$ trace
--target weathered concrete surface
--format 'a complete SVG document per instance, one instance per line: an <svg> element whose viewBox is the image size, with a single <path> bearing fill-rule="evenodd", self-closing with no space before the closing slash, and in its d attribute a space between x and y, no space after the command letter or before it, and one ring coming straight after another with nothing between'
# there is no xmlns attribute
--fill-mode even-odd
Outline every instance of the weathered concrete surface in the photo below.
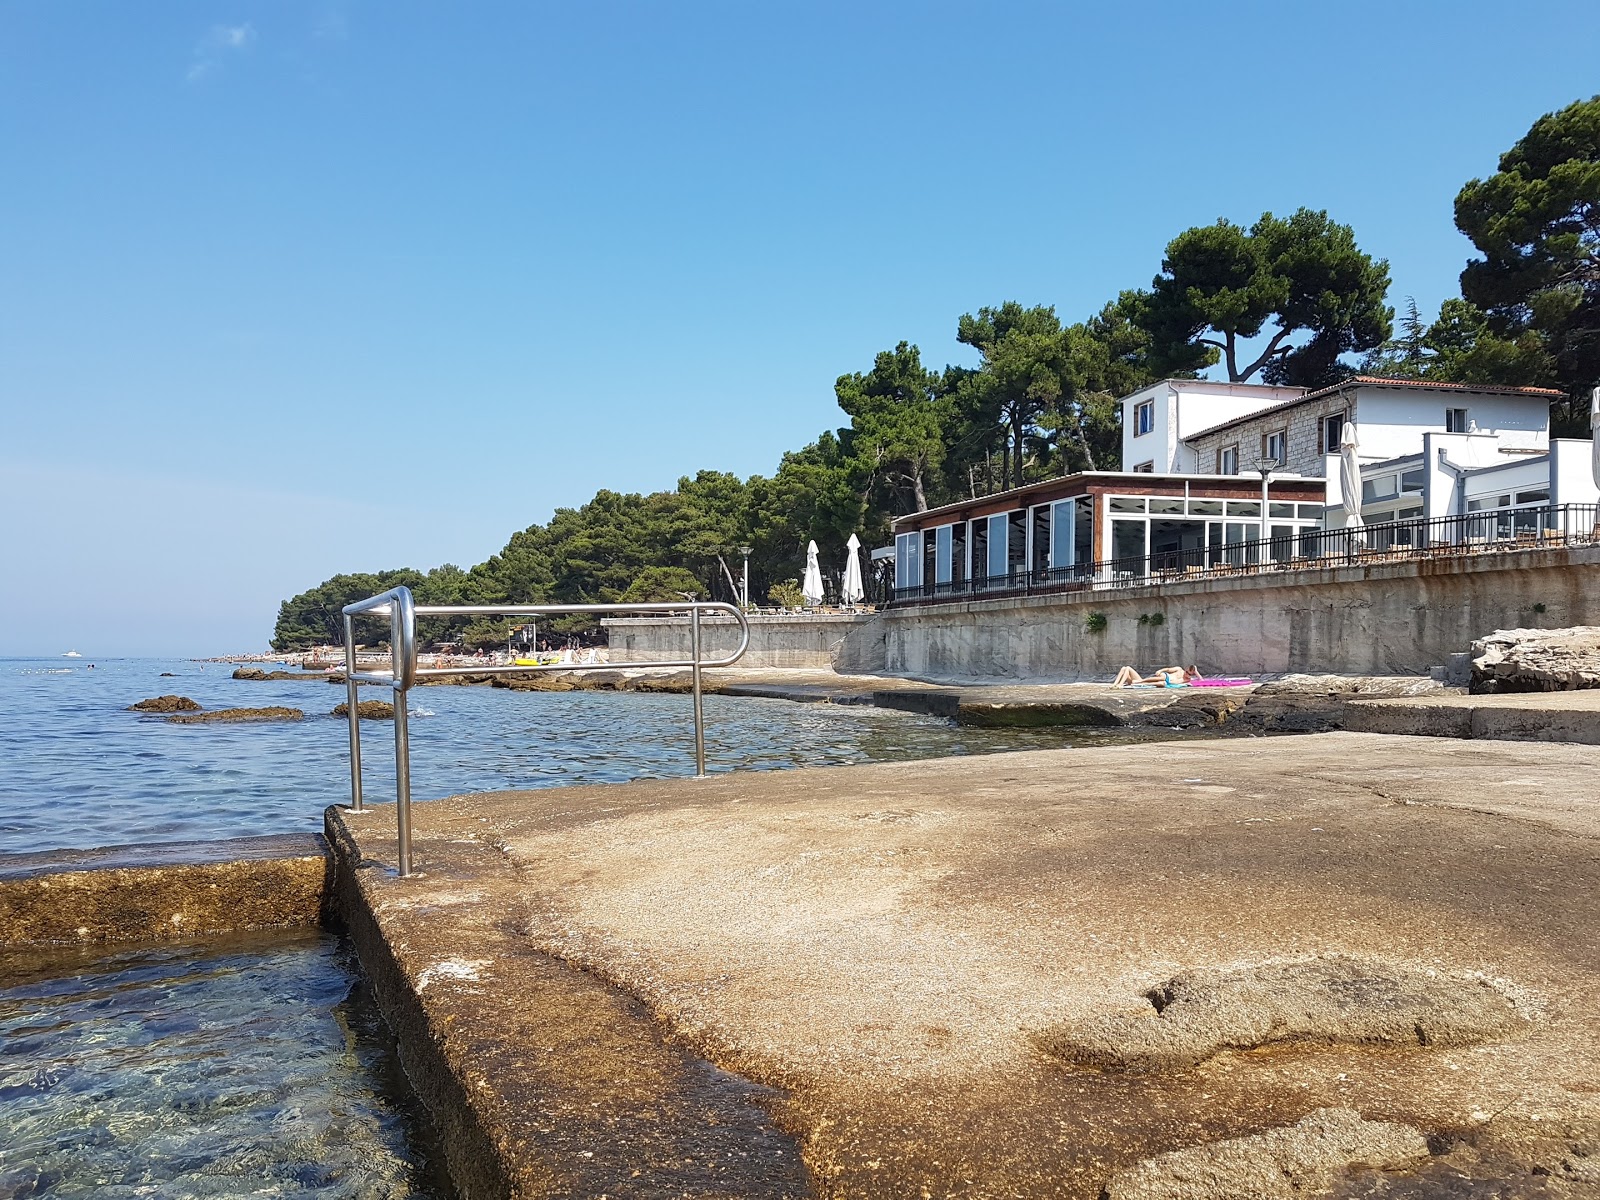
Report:
<svg viewBox="0 0 1600 1200"><path fill-rule="evenodd" d="M1422 736L1556 742L1600 745L1600 691L1582 691L1475 695L1447 692L1410 698L1354 701L1346 705L1345 728L1364 732Z"/></svg>
<svg viewBox="0 0 1600 1200"><path fill-rule="evenodd" d="M1428 1142L1416 1129L1396 1123L1367 1121L1349 1108L1328 1108L1311 1113L1293 1125L1239 1138L1168 1152L1117 1174L1106 1189L1106 1200L1282 1200L1326 1193L1353 1165L1396 1169L1428 1156Z"/></svg>
<svg viewBox="0 0 1600 1200"><path fill-rule="evenodd" d="M740 662L747 667L830 668L847 638L873 620L867 614L809 613L799 614L750 614L750 643ZM660 617L627 617L602 620L608 639L610 657L616 661L647 662L690 658L691 631L688 617ZM736 648L740 637L737 623L730 617L709 617L702 619L702 643L706 657L725 656Z"/></svg>
<svg viewBox="0 0 1600 1200"><path fill-rule="evenodd" d="M1302 1043L1425 1046L1463 1046L1504 1037L1526 1021L1513 999L1480 975L1455 977L1399 964L1333 956L1182 974L1130 1000L1126 1012L1105 1012L1038 1031L1034 1041L1042 1050L1069 1062L1115 1070L1172 1071L1188 1069L1225 1049L1248 1050L1290 1042Z"/></svg>
<svg viewBox="0 0 1600 1200"><path fill-rule="evenodd" d="M517 889L518 870L494 845L469 835L430 847L427 878L402 880L365 856L381 838L350 832L385 825L393 810L379 807L361 815L329 809L328 831L336 851L339 912L398 1045L408 1077L439 1131L452 1177L465 1200L487 1197L799 1197L809 1191L799 1144L777 1128L768 1109L777 1093L729 1075L664 1037L660 1025L638 1000L532 947L497 901Z"/></svg>
<svg viewBox="0 0 1600 1200"><path fill-rule="evenodd" d="M882 614L843 644L834 667L954 682L985 678L1052 680L1111 678L1122 665L1196 664L1206 673L1232 675L1326 672L1355 675L1425 675L1490 630L1522 626L1600 625L1600 590L1594 584L1600 546L1472 554L1417 562L1374 559L1357 566L1162 584L1158 587L897 607ZM1106 617L1104 628L1092 632L1085 619L1094 612Z"/></svg>
<svg viewBox="0 0 1600 1200"><path fill-rule="evenodd" d="M566 1051L543 1039L542 1002L525 972L552 955L644 1004L678 1047L783 1094L764 1101L803 1146L814 1192L829 1196L1098 1196L1114 1175L1158 1154L1279 1128L1328 1106L1417 1127L1443 1149L1505 1121L1584 1124L1600 1119L1600 753L1585 747L1331 735L1117 747L452 798L416 808L418 877L401 882L382 873L395 851L388 820L331 814L331 828L355 828L366 900L432 1035L481 1065L458 1070L474 1094L499 1095L530 1071L546 1098L575 1086L578 1113L630 1079L606 1056L572 1079ZM1459 980L1481 975L1517 1009L1518 1023L1474 1046L1291 1044L1216 1053L1184 1071L1141 1074L1076 1067L1039 1050L1040 1031L1152 1007L1142 996L1184 974L1251 972L1332 955ZM568 1165L569 1126L518 1116L524 1109L505 1100L479 1109L487 1136L514 1160ZM632 1195L677 1195L682 1188L645 1165ZM1531 1166L1504 1155L1472 1160L1493 1179ZM531 1168L519 1196L560 1193Z"/></svg>
<svg viewBox="0 0 1600 1200"><path fill-rule="evenodd" d="M314 835L287 835L193 843L180 843L0 856L0 945L121 940L165 940L256 928L317 924L322 913L328 865L323 839Z"/></svg>

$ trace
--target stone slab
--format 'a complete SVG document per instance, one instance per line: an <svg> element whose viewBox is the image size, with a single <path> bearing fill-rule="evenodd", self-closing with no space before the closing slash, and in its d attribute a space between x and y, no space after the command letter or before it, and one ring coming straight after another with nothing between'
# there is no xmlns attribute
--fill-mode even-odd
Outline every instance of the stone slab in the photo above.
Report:
<svg viewBox="0 0 1600 1200"><path fill-rule="evenodd" d="M133 940L169 940L268 927L318 924L322 915L328 868L325 842L315 834L117 847L0 856L0 946Z"/></svg>
<svg viewBox="0 0 1600 1200"><path fill-rule="evenodd" d="M1600 745L1600 691L1581 690L1566 692L1517 693L1477 695L1446 693L1416 697L1349 702L1346 707L1346 727L1356 731L1399 735L1553 742Z"/></svg>
<svg viewBox="0 0 1600 1200"><path fill-rule="evenodd" d="M1600 854L1600 752L1588 747L1337 734L1176 742L455 797L415 807L417 876L394 877L394 832L383 808L358 817L330 809L329 828L371 927L362 956L389 954L388 990L414 1013L399 1035L472 1098L480 1141L503 1167L502 1194L676 1196L692 1191L644 1114L686 1110L702 1062L720 1071L738 1100L716 1153L773 1166L785 1132L802 1155L812 1195L1097 1197L1115 1175L1168 1152L1262 1134L1331 1107L1415 1128L1441 1149L1481 1139L1493 1127L1600 1130ZM1177 978L1274 980L1279 966L1327 959L1438 976L1442 998L1488 986L1517 1010L1508 1032L1483 1027L1475 1044L1358 1044L1311 1037L1252 1048L1236 1039L1189 1068L1150 1074L1092 1069L1041 1050L1040 1031L1152 1008L1151 995ZM539 974L556 966L598 1006L577 1037L570 996L555 1019ZM747 1179L732 1171L694 1194L791 1195L794 1176ZM594 1114L645 1139L602 1171ZM1540 1165L1467 1157L1463 1169L1490 1180ZM661 1043L637 1074L627 1066L643 1049L641 1020L654 1024ZM1387 1003L1377 984L1340 994L1354 1008Z"/></svg>

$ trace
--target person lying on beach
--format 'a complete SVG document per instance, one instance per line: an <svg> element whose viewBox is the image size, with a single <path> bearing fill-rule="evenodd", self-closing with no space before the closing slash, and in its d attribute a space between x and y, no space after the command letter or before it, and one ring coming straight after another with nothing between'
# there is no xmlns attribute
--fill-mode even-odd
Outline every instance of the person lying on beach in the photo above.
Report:
<svg viewBox="0 0 1600 1200"><path fill-rule="evenodd" d="M1163 668L1148 677L1144 677L1135 669L1130 666L1126 666L1120 669L1113 682L1114 687L1129 687L1146 685L1167 686L1180 686L1200 677L1198 669L1194 667L1185 668L1178 666Z"/></svg>

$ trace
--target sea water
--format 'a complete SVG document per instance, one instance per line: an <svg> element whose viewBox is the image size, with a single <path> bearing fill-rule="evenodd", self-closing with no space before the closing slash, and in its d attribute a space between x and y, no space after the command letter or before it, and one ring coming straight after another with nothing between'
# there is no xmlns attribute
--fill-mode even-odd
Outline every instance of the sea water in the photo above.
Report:
<svg viewBox="0 0 1600 1200"><path fill-rule="evenodd" d="M329 714L347 693L318 676L283 682L233 680L233 665L179 660L0 660L0 853L320 830L322 809L349 798L347 722ZM614 692L518 692L481 686L416 688L410 693L412 794L417 801L473 791L692 775L692 703L684 695ZM859 706L709 696L705 698L707 766L712 771L848 764L1082 744L1108 736L1091 730L966 730L941 719ZM163 694L183 694L208 709L281 705L304 710L304 721L186 725L127 710L134 701ZM394 796L392 722L363 722L366 797L379 803ZM384 689L362 688L363 698L390 698Z"/></svg>
<svg viewBox="0 0 1600 1200"><path fill-rule="evenodd" d="M155 947L68 949L0 953L0 1198L299 1197L423 1200L449 1193L380 1020L342 944L316 931L276 931L207 942Z"/></svg>

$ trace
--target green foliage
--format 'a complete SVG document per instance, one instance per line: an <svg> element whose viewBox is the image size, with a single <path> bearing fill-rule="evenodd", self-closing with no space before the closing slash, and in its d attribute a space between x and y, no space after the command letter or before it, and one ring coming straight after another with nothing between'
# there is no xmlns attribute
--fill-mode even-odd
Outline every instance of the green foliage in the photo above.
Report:
<svg viewBox="0 0 1600 1200"><path fill-rule="evenodd" d="M1398 337L1382 344L1362 361L1363 373L1395 378L1428 379L1457 383L1520 386L1553 384L1552 365L1539 334L1527 329L1512 339L1496 334L1487 315L1465 300L1453 299L1443 302L1438 319L1430 325L1424 322L1414 302L1409 300Z"/></svg>
<svg viewBox="0 0 1600 1200"><path fill-rule="evenodd" d="M1099 633L1106 630L1108 622L1104 613L1096 611L1086 615L1084 622L1085 631L1091 633Z"/></svg>
<svg viewBox="0 0 1600 1200"><path fill-rule="evenodd" d="M918 348L903 341L892 351L879 352L870 373L841 375L834 386L838 406L852 419L849 431L841 431L841 439L866 483L862 491L869 497L877 484L908 491L912 511L927 510L927 483L945 455L946 407L939 390L940 376L923 368Z"/></svg>
<svg viewBox="0 0 1600 1200"><path fill-rule="evenodd" d="M703 598L703 583L691 572L678 566L653 566L644 568L618 599L623 602L660 603Z"/></svg>
<svg viewBox="0 0 1600 1200"><path fill-rule="evenodd" d="M1301 209L1285 220L1267 212L1248 230L1225 220L1184 231L1170 242L1151 292L1131 305L1151 339L1149 358L1158 371L1195 370L1223 360L1230 380L1246 381L1259 372L1267 382L1313 387L1349 373L1340 363L1341 354L1371 350L1391 334L1393 312L1384 303L1389 281L1387 261L1373 259L1358 248L1351 227L1332 222L1326 212ZM1240 342L1262 335L1270 320L1275 326L1266 345L1252 362L1239 362Z"/></svg>
<svg viewBox="0 0 1600 1200"><path fill-rule="evenodd" d="M340 574L281 604L271 643L274 651L287 652L322 645L343 645L343 607L398 586L420 589L427 578L415 569L403 568L373 573ZM388 626L380 619L358 618L355 624L355 635L357 643L372 644L388 641Z"/></svg>
<svg viewBox="0 0 1600 1200"><path fill-rule="evenodd" d="M768 592L768 600L773 606L781 608L801 608L804 603L803 590L798 580L790 579L773 584Z"/></svg>
<svg viewBox="0 0 1600 1200"><path fill-rule="evenodd" d="M1465 184L1455 202L1456 224L1483 256L1468 263L1460 278L1463 297L1483 312L1494 341L1484 357L1508 372L1537 370L1568 393L1567 419L1576 419L1588 389L1600 383L1600 95L1539 118L1524 137L1500 157L1497 174Z"/></svg>
<svg viewBox="0 0 1600 1200"><path fill-rule="evenodd" d="M1142 626L1155 627L1163 626L1165 622L1164 613L1158 612L1153 613L1141 614L1138 618L1138 624Z"/></svg>

